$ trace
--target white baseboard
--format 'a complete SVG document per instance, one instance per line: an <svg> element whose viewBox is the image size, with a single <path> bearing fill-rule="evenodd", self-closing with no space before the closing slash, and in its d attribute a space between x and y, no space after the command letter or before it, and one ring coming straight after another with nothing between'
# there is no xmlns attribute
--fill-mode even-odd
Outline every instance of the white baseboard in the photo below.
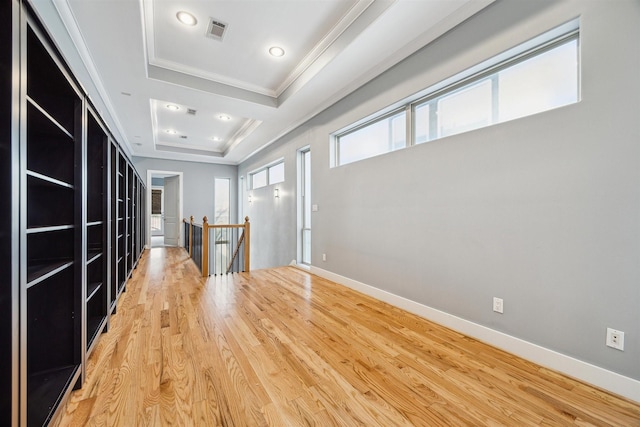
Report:
<svg viewBox="0 0 640 427"><path fill-rule="evenodd" d="M405 298L357 281L311 265L311 273L345 286L415 314L523 358L530 361L635 401L640 403L640 381L619 374L543 347L489 328Z"/></svg>

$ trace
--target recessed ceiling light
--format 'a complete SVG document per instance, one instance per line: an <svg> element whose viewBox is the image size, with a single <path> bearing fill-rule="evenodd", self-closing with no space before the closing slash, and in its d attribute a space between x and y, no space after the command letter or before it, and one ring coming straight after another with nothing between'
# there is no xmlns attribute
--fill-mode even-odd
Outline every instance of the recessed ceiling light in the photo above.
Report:
<svg viewBox="0 0 640 427"><path fill-rule="evenodd" d="M177 105L173 104L168 104L167 103L166 108L170 110L175 111L179 110L181 108Z"/></svg>
<svg viewBox="0 0 640 427"><path fill-rule="evenodd" d="M275 57L282 57L285 53L284 49L280 47L276 46L272 47L269 50L270 55L274 56Z"/></svg>
<svg viewBox="0 0 640 427"><path fill-rule="evenodd" d="M175 130L171 129L167 129L165 132L169 134L175 134L178 132Z"/></svg>
<svg viewBox="0 0 640 427"><path fill-rule="evenodd" d="M231 117L227 115L221 114L223 115L219 115L218 117L220 120L227 121L231 120Z"/></svg>
<svg viewBox="0 0 640 427"><path fill-rule="evenodd" d="M212 140L217 142L221 141L221 138L216 136L216 137L211 138L214 139Z"/></svg>
<svg viewBox="0 0 640 427"><path fill-rule="evenodd" d="M194 26L197 24L197 20L195 16L185 11L179 11L176 15L177 19L182 23L189 26Z"/></svg>

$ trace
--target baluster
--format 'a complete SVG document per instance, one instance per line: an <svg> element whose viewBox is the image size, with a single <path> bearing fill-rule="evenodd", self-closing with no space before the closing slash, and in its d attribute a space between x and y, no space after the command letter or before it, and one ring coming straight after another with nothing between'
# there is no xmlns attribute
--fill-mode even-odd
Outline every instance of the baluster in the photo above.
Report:
<svg viewBox="0 0 640 427"><path fill-rule="evenodd" d="M249 273L250 269L250 227L249 216L245 217L244 230L244 271Z"/></svg>
<svg viewBox="0 0 640 427"><path fill-rule="evenodd" d="M202 276L206 278L209 274L209 229L208 220L205 215L203 219L202 238Z"/></svg>
<svg viewBox="0 0 640 427"><path fill-rule="evenodd" d="M193 252L193 227L194 217L192 216L190 216L189 235L189 255L192 256Z"/></svg>

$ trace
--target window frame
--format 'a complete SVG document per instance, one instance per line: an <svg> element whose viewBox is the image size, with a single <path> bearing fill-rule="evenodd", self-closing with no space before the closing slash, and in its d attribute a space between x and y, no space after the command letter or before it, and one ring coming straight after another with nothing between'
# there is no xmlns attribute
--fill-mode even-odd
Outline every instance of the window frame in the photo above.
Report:
<svg viewBox="0 0 640 427"><path fill-rule="evenodd" d="M286 174L284 158L282 158L254 170L248 174L249 178L248 182L249 190L254 190L285 182L286 180ZM282 181L270 182L270 169L282 165L283 171L283 177ZM265 175L266 184L259 187L255 187L254 182L254 176L264 171Z"/></svg>
<svg viewBox="0 0 640 427"><path fill-rule="evenodd" d="M527 41L451 77L395 104L330 135L330 168L337 167L367 159L373 157L446 137L438 135L439 131L436 128L436 136L432 139L433 128L438 126L437 122L433 123L429 120L429 131L425 141L416 142L416 108L428 105L430 117L437 116L437 109L432 108L439 100L471 88L488 79L491 83L491 111L489 124L465 131L457 132L451 135L473 131L482 128L574 104L581 101L581 89L580 26L579 17ZM575 102L554 107L511 119L500 120L498 108L499 87L498 82L499 73L517 65L574 41L576 42L577 68L576 73L577 77L576 98ZM340 152L340 139L405 111L405 146L346 163L341 163Z"/></svg>
<svg viewBox="0 0 640 427"><path fill-rule="evenodd" d="M405 117L405 145L396 149L391 149L385 152L377 154L350 162L343 164L348 164L369 158L406 148L409 144L411 135L406 131L409 129L410 115L407 106L403 106L385 112L384 114L376 116L358 124L357 126L351 127L341 132L334 134L334 144L335 162L336 166L341 165L340 156L340 139L353 134L361 130L386 120L391 119L404 113ZM389 146L393 145L393 141L388 141Z"/></svg>

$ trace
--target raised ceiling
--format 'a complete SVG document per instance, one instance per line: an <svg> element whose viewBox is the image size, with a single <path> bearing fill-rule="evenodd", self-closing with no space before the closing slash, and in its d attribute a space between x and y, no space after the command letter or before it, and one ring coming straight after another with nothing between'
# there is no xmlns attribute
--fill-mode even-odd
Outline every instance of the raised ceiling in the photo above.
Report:
<svg viewBox="0 0 640 427"><path fill-rule="evenodd" d="M84 84L114 133L134 156L235 164L239 163L491 3L493 0L186 0L44 0L33 4L55 39L71 40L68 46L61 42L60 48L67 58L79 57L72 67L83 67L91 81ZM198 22L192 26L183 24L176 17L181 10L192 14ZM218 30L224 25L223 39L208 37L212 19ZM285 50L284 56L272 57L268 51L275 45Z"/></svg>

